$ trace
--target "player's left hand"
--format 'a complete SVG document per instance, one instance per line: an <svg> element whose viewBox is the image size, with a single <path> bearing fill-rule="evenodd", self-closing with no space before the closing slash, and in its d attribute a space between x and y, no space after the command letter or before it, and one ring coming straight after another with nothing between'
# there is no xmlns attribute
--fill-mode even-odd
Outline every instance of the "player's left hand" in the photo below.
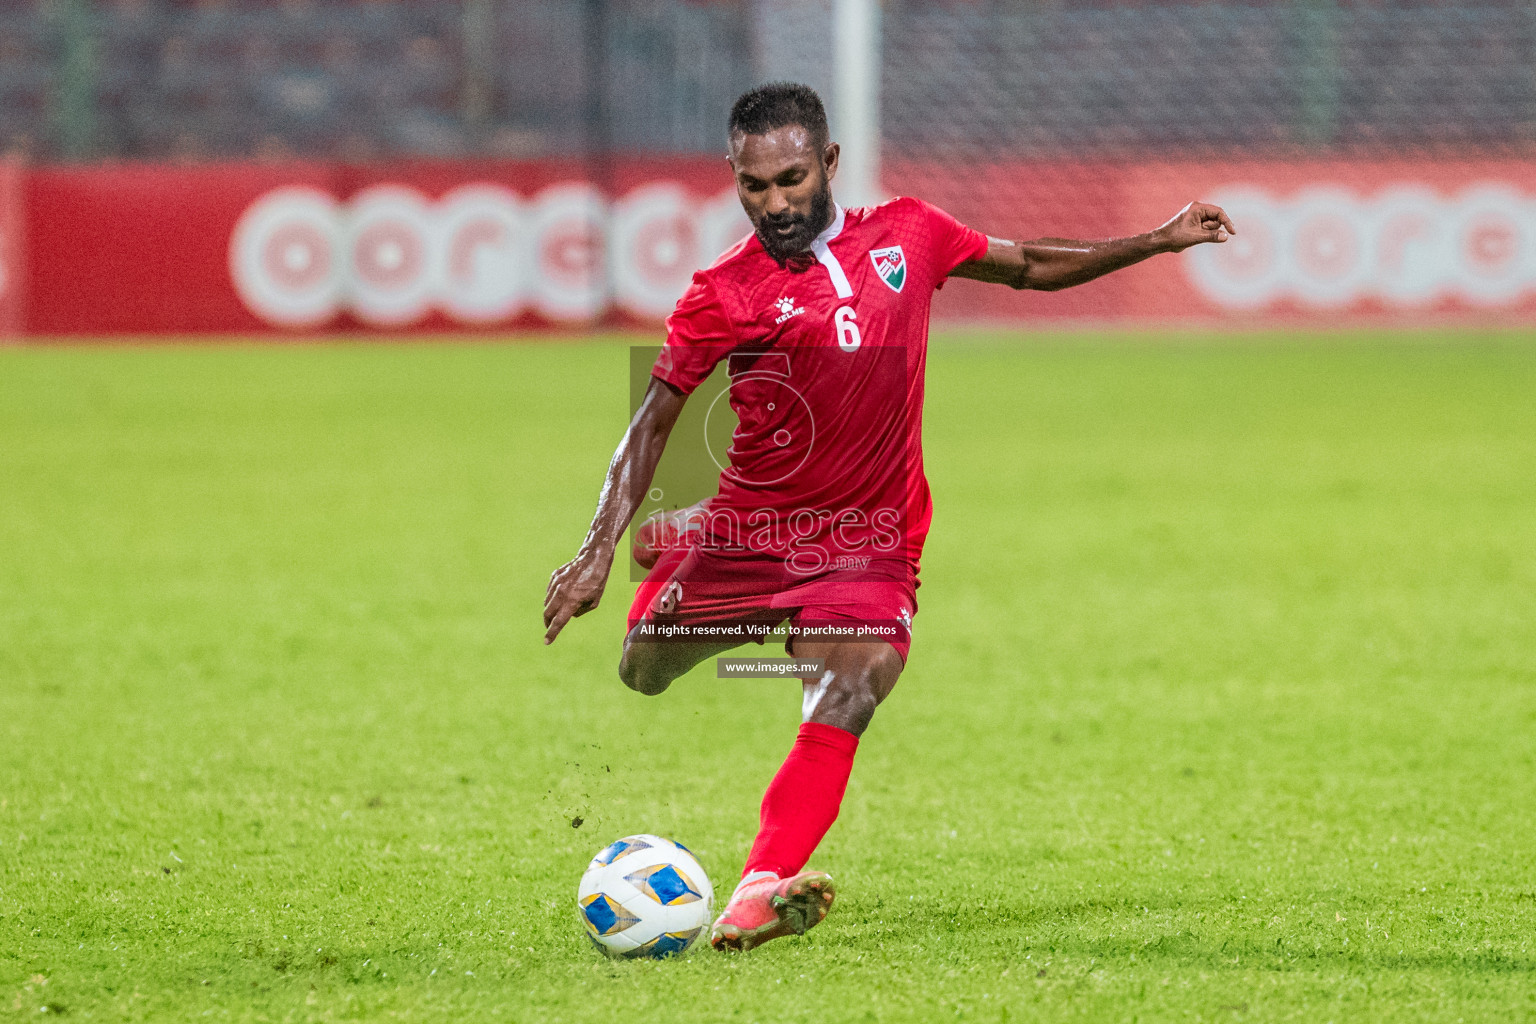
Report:
<svg viewBox="0 0 1536 1024"><path fill-rule="evenodd" d="M546 593L543 620L547 630L544 640L546 645L553 642L570 619L585 614L598 606L611 569L612 551L583 548L576 558L562 566L553 573Z"/></svg>
<svg viewBox="0 0 1536 1024"><path fill-rule="evenodd" d="M1211 204L1196 201L1190 203L1171 219L1157 230L1169 252L1178 252L1197 244L1208 242L1222 243L1236 232L1230 218L1221 208Z"/></svg>

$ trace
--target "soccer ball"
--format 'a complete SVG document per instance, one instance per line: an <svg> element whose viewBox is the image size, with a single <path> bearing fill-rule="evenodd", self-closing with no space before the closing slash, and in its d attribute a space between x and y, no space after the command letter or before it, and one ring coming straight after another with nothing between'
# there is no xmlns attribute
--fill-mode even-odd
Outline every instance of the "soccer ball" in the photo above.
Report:
<svg viewBox="0 0 1536 1024"><path fill-rule="evenodd" d="M610 957L659 958L686 952L704 932L711 919L713 892L708 878L694 855L679 843L649 833L621 838L600 851L589 864L578 887L578 907L586 932L595 946Z"/></svg>

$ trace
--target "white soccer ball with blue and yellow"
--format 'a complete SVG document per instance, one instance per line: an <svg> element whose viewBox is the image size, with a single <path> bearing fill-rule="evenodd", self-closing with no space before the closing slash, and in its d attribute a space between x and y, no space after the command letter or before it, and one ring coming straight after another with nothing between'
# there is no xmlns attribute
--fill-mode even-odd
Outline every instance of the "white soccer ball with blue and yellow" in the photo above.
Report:
<svg viewBox="0 0 1536 1024"><path fill-rule="evenodd" d="M619 839L599 852L586 869L578 888L578 907L588 936L601 951L614 958L658 958L685 953L708 929L712 915L713 893L709 880L695 856L679 843L657 835L641 834Z"/></svg>

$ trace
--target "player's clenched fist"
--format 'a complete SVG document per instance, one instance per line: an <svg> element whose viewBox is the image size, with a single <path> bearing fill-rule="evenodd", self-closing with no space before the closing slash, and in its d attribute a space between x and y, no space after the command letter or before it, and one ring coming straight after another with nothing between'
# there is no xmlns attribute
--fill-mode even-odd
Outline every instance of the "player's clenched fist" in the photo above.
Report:
<svg viewBox="0 0 1536 1024"><path fill-rule="evenodd" d="M547 630L544 640L545 644L552 643L569 620L595 609L599 603L611 568L612 552L585 551L553 573L546 593L543 620Z"/></svg>
<svg viewBox="0 0 1536 1024"><path fill-rule="evenodd" d="M1225 211L1214 205L1197 201L1192 202L1157 230L1168 251L1177 252L1197 244L1208 242L1224 243L1229 236L1236 233L1235 228Z"/></svg>

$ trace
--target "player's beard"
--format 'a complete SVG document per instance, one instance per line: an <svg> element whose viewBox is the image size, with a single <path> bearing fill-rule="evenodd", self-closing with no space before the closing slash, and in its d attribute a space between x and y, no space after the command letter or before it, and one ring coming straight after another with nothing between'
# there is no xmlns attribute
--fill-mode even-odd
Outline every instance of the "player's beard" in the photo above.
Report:
<svg viewBox="0 0 1536 1024"><path fill-rule="evenodd" d="M790 257L808 251L814 238L830 224L833 218L833 202L829 183L824 176L820 188L812 197L810 215L796 215L774 220L765 215L756 224L756 234L767 253L780 264L784 264ZM787 236L778 234L775 229L791 224L797 229Z"/></svg>

